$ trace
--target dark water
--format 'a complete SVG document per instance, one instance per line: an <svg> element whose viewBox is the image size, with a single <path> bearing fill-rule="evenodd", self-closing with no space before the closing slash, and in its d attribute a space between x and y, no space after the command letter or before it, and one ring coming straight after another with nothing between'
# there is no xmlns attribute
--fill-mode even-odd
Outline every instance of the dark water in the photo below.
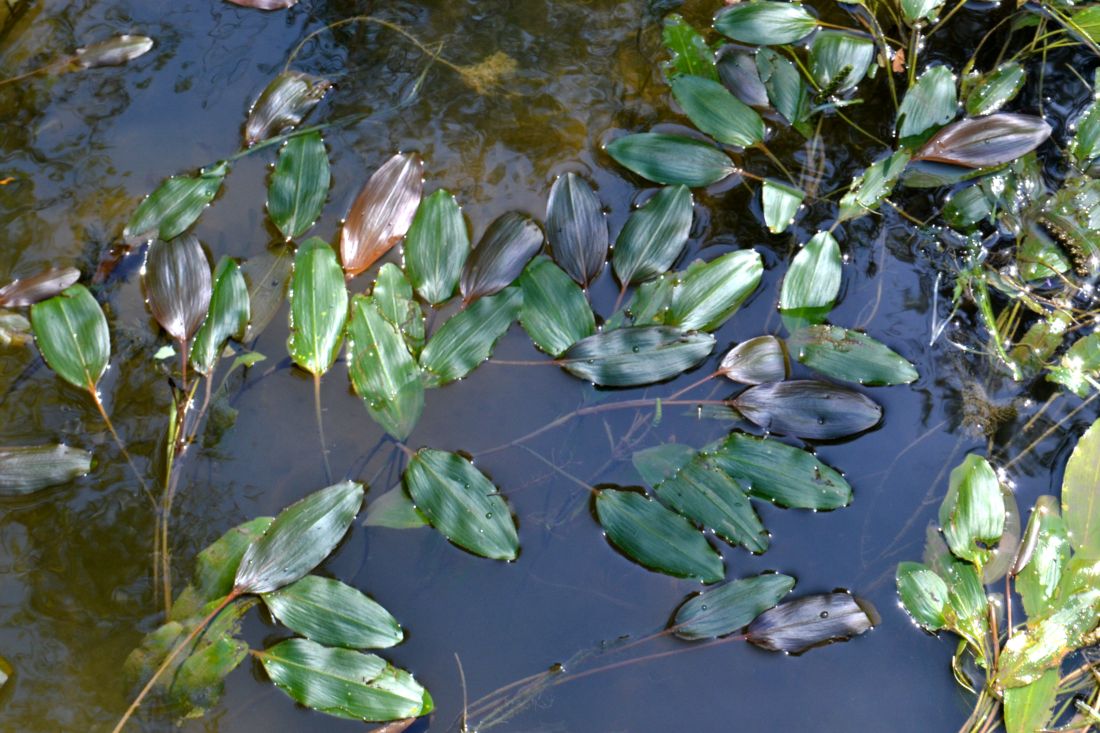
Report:
<svg viewBox="0 0 1100 733"><path fill-rule="evenodd" d="M155 37L156 49L126 68L38 78L0 87L0 179L15 179L0 188L0 281L52 264L75 264L87 274L115 240L136 202L167 175L193 169L236 151L246 104L281 67L291 49L310 29L366 11L408 27L455 64L476 64L498 50L517 62L516 73L488 94L478 94L447 68L432 66L416 89L426 59L406 42L379 28L349 25L306 47L295 66L338 82L314 120L369 112L363 123L327 132L335 186L316 233L332 241L345 208L371 171L397 150L418 150L425 159L429 189L446 186L462 201L476 238L493 218L512 209L541 216L554 175L578 170L595 182L617 232L641 189L599 151L610 132L676 122L657 74L660 18L678 3L636 0L539 0L396 3L305 2L289 12L257 13L214 0L105 1L35 4L0 37L0 76L15 75L77 46L124 31ZM877 605L883 624L858 640L790 658L735 643L708 647L659 638L635 649L635 655L681 652L559 685L498 729L516 731L816 730L955 731L970 711L947 666L955 644L918 633L896 603L892 578L897 561L918 558L951 470L969 450L987 450L1003 464L1052 424L1045 418L1026 434L1020 430L1044 393L1023 394L950 342L981 344L966 313L930 348L936 279L949 254L890 211L837 230L847 260L843 295L832 322L865 329L916 363L922 378L910 386L867 391L885 407L886 421L870 435L817 448L824 461L842 470L856 491L853 506L825 515L760 507L774 544L763 557L724 547L728 578L774 569L798 577L797 593L849 588ZM624 410L579 419L528 444L477 460L503 491L519 519L523 552L517 564L492 563L458 551L434 531L356 528L323 570L371 593L407 627L408 641L384 654L431 689L438 711L410 730L450 731L464 703L456 657L460 658L470 700L624 635L642 636L663 626L681 600L700 586L644 571L609 548L589 511L589 492L564 473L588 483L637 484L630 452L671 440L701 446L731 427L667 408L659 424ZM30 348L0 350L0 445L61 440L94 450L100 466L77 484L0 505L0 653L14 665L17 677L0 694L0 731L109 730L131 697L118 671L129 650L159 622L150 573L154 517L86 397L54 377ZM177 581L189 572L194 553L239 521L276 510L323 485L309 380L288 365L282 315L254 346L268 357L233 395L240 419L215 446L193 449L184 457L172 532ZM488 364L461 382L433 392L409 445L479 453L603 395L554 369ZM767 236L751 188L735 184L699 197L689 257L755 246L768 267L757 295L720 331L715 357L697 372L645 392L667 395L712 369L729 344L780 328L774 302L789 253L830 217L828 206L809 209L789 235ZM135 258L128 259L99 293L111 321L114 358L100 391L140 467L148 468L166 424L169 390L151 355L163 343L144 307ZM323 397L333 468L372 483L368 503L397 482L394 449L369 418L339 363L324 380ZM263 210L270 155L241 160L195 230L213 256L257 257L276 239ZM364 727L298 709L248 661L229 678L222 704L186 731L352 731ZM1087 408L1055 432L1010 471L1022 507L1056 488L1073 439L1094 416ZM839 188L883 149L830 121L822 193ZM1020 410L990 441L964 425L964 398L979 390ZM499 359L543 359L516 325L496 350ZM872 103L854 113L880 135L889 135L891 112ZM175 724L151 706L130 729L167 732ZM607 272L591 293L599 311L608 315L616 290ZM959 43L990 21L984 10L960 15ZM255 645L278 637L274 627L254 618L245 631ZM788 130L774 144L786 159L808 159ZM701 23L714 3L693 1L679 9ZM1063 399L1048 413L1055 421L1075 405ZM746 168L766 171L765 161L750 156ZM1062 98L1084 100L1084 87ZM732 394L723 384L708 396Z"/></svg>

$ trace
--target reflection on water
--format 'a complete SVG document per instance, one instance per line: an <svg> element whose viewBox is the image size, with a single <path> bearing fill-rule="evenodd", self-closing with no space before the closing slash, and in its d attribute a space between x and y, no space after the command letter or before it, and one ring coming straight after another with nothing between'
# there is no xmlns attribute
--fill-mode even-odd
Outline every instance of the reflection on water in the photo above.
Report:
<svg viewBox="0 0 1100 733"><path fill-rule="evenodd" d="M477 237L501 212L516 209L541 217L554 175L577 170L595 182L616 233L641 191L599 149L611 132L676 122L656 71L660 17L675 8L702 23L714 3L647 0L535 0L397 3L307 2L287 12L265 14L210 0L165 4L112 0L97 3L33 4L0 35L0 76L13 75L116 32L140 32L158 40L154 51L129 66L0 85L0 179L14 179L0 188L0 282L48 264L74 264L89 274L115 240L134 204L165 176L204 165L237 150L245 108L309 30L366 11L409 29L451 64L467 69L508 59L500 82L481 94L461 75L377 24L348 24L305 45L294 66L333 79L338 86L312 119L368 113L364 121L326 133L335 178L329 206L314 232L329 239L366 175L396 150L420 151L430 188L446 187L457 195ZM801 593L849 587L874 601L884 616L881 629L852 643L789 659L733 644L705 650L659 639L649 651L692 650L554 688L503 729L556 731L747 730L953 730L968 713L946 667L951 642L934 643L916 632L894 601L895 563L917 555L951 469L968 450L987 448L987 436L963 424L976 389L997 405L1016 399L1012 385L988 381L979 358L955 350L945 338L928 347L939 246L889 212L852 223L837 233L848 259L843 297L833 320L867 329L916 363L923 377L912 386L873 391L887 415L880 429L855 441L820 446L822 459L844 470L857 495L851 508L821 515L761 508L775 542L763 557L726 551L730 578L773 569L797 576ZM480 561L449 546L436 532L357 528L323 569L370 592L405 624L410 638L388 655L431 689L439 711L410 730L448 730L463 706L456 654L472 699L606 641L659 629L693 584L646 572L609 549L589 512L589 493L575 482L637 484L629 453L668 440L702 446L729 426L666 409L662 422L619 413L577 420L518 449L486 456L478 465L505 491L519 518L524 552L515 565ZM29 350L0 350L0 444L58 440L95 450L100 466L79 484L0 506L0 653L17 668L16 680L0 693L0 729L44 732L98 730L116 721L129 693L116 671L139 637L158 623L149 570L154 517L87 400L52 376ZM270 359L251 372L232 400L241 417L222 439L186 455L172 532L179 579L197 550L239 520L272 512L323 484L308 381L285 359L285 319L279 317L255 346ZM433 393L409 444L476 453L538 427L583 402L606 397L553 369L486 364L462 382ZM166 419L168 391L151 355L161 343L147 315L132 256L98 292L111 317L114 361L101 390L138 464L150 468ZM811 206L790 235L767 236L752 191L737 184L700 197L688 256L756 246L768 267L761 290L718 335L719 348L780 327L773 305L784 261L829 215L827 205ZM333 467L372 483L368 502L396 483L400 465L337 367L325 380L323 394ZM263 211L267 155L240 161L196 230L213 255L258 256L276 239ZM297 708L247 664L231 676L222 705L184 730L362 730ZM879 152L841 124L828 123L826 158L786 133L772 146L782 156L814 166L821 192L833 191ZM1052 487L1052 473L1093 413L1085 409L1014 467L1021 507ZM1056 406L1026 434L1019 434L1035 403L1019 399L1017 416L992 433L993 456L1013 456L1072 408ZM541 359L515 327L497 350L500 359ZM872 103L853 111L862 124L888 136L890 121ZM607 272L591 291L598 310L607 315L617 290ZM251 642L270 640L271 628L257 619L245 627ZM145 730L170 730L173 724L145 709ZM744 166L762 171L765 161L750 154Z"/></svg>

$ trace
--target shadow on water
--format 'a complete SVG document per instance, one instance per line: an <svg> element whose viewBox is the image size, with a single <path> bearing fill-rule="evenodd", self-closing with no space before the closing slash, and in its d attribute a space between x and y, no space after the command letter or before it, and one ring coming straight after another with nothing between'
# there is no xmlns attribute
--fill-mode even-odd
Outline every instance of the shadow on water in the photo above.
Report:
<svg viewBox="0 0 1100 733"><path fill-rule="evenodd" d="M713 3L646 0L535 0L397 3L307 2L285 13L256 13L213 0L167 3L111 2L31 5L0 37L0 71L12 75L100 37L131 30L157 39L154 51L128 67L28 80L0 92L0 191L0 281L50 264L74 264L88 274L117 237L135 203L167 175L196 168L236 151L246 104L280 68L301 38L322 25L366 11L409 29L455 66L503 71L499 84L480 90L384 27L350 23L305 45L294 67L333 79L338 86L313 119L367 113L363 122L326 133L335 179L329 205L313 232L330 239L365 177L396 150L417 150L425 160L428 190L444 187L458 195L476 238L502 212L518 209L541 218L553 176L576 170L594 181L616 233L643 190L600 151L610 133L684 121L671 112L657 69L660 18L674 8L703 23ZM850 587L878 605L883 625L866 637L793 660L736 644L694 651L555 688L503 729L519 731L888 730L900 733L955 730L969 712L946 667L952 642L922 637L895 603L893 575L897 562L918 555L953 466L971 449L1012 457L1054 423L1043 420L1025 434L1019 430L1046 393L1021 395L990 377L984 359L951 346L974 326L963 313L947 337L928 346L938 271L947 256L935 241L888 210L837 232L847 259L843 297L832 319L866 329L916 363L922 378L908 387L874 390L887 418L873 434L818 448L823 459L843 470L856 492L852 507L823 515L761 507L775 544L764 556L726 551L730 578L774 569L797 576L801 593ZM669 440L700 447L730 428L670 407L659 422L626 411L576 420L519 448L486 456L477 464L503 489L519 519L524 550L518 564L491 563L457 551L434 531L357 528L322 570L364 589L394 612L409 631L408 641L386 655L431 689L439 712L409 730L447 731L463 706L455 655L461 659L471 699L624 634L643 635L662 626L678 603L699 586L647 572L610 550L588 511L588 483L638 484L630 452ZM0 693L0 729L42 732L100 730L116 721L128 694L117 670L140 636L158 623L149 566L154 518L85 396L62 384L26 349L0 351L0 444L57 440L94 449L100 465L78 485L0 504L0 651L17 669L14 683ZM280 316L255 346L270 359L249 374L233 401L240 419L215 446L192 449L185 461L172 532L178 582L197 551L236 522L276 510L322 485L309 381L285 360L286 320ZM554 369L490 364L433 395L408 445L477 452L510 440L588 401L607 397ZM757 247L767 267L761 289L719 333L716 355L696 373L650 392L664 395L699 378L732 343L781 328L774 306L784 261L828 216L828 205L811 206L788 235L766 235L753 191L735 184L700 195L687 260L737 247ZM139 466L150 466L166 421L168 390L151 357L161 342L145 309L134 256L98 292L112 323L113 363L101 390ZM276 239L262 208L270 155L242 160L195 231L214 256L256 257ZM349 388L340 364L322 385L332 466L373 482L368 502L397 482L393 450ZM219 708L182 730L361 730L363 726L298 709L247 663L231 676ZM1089 408L1052 432L1013 472L1021 507L1052 488L1073 440L1096 413ZM830 143L818 188L834 192L884 149L832 119L821 132ZM994 429L974 429L977 394L1018 408ZM515 326L495 352L502 361L541 358ZM889 140L892 113L869 103L852 112L860 123ZM617 289L606 270L590 293L599 313L609 314ZM780 157L809 160L799 137L785 133L773 147ZM150 707L142 730L170 730L174 726ZM257 619L245 626L250 640L265 640L273 629ZM682 643L662 638L649 651L677 649ZM1048 413L1054 421L1073 408L1063 400ZM935 206L918 195L910 202L917 212ZM765 170L764 158L748 156L747 169Z"/></svg>

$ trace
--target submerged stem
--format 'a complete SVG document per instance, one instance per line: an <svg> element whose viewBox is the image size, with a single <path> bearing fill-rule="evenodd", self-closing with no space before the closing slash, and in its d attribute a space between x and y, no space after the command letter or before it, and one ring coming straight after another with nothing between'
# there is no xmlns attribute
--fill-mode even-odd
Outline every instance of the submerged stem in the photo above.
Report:
<svg viewBox="0 0 1100 733"><path fill-rule="evenodd" d="M318 428L321 450L327 482L331 484L332 478L332 474L327 452L327 442L325 438L321 401L321 374L313 373L314 389L315 415Z"/></svg>
<svg viewBox="0 0 1100 733"><path fill-rule="evenodd" d="M88 390L92 397L94 403L116 444L120 451L123 455L134 475L138 480L143 490L155 508L156 502L143 477L138 470L124 444L116 431L94 386L95 385L89 385Z"/></svg>

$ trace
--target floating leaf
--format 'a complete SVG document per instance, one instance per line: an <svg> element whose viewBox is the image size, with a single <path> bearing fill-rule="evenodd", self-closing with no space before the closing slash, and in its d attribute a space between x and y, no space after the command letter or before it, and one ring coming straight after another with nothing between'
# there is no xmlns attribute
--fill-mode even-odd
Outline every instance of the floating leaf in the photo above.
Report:
<svg viewBox="0 0 1100 733"><path fill-rule="evenodd" d="M290 138L281 149L269 185L267 203L268 213L277 229L289 240L299 236L309 229L319 217L328 194L330 179L329 163L324 143L318 131Z"/></svg>
<svg viewBox="0 0 1100 733"><path fill-rule="evenodd" d="M288 283L291 277L294 259L293 249L288 245L279 245L245 261L241 266L241 271L248 285L250 320L244 337L245 341L252 342L264 331L278 313L286 297Z"/></svg>
<svg viewBox="0 0 1100 733"><path fill-rule="evenodd" d="M182 591L172 605L169 620L184 622L196 617L200 617L205 606L221 599L232 591L236 574L242 558L248 547L268 529L273 521L274 517L259 517L232 528L198 554L195 561L195 567L190 584Z"/></svg>
<svg viewBox="0 0 1100 733"><path fill-rule="evenodd" d="M765 222L770 232L777 234L783 232L792 224L805 196L804 192L800 189L772 179L766 179L762 185L762 203Z"/></svg>
<svg viewBox="0 0 1100 733"><path fill-rule="evenodd" d="M442 188L422 200L406 236L404 246L405 268L409 279L416 290L427 302L434 305L449 299L455 290L470 250L469 235L459 207L453 195Z"/></svg>
<svg viewBox="0 0 1100 733"><path fill-rule="evenodd" d="M404 483L418 510L423 513L430 523L453 543L477 555L492 559L510 561L518 557L519 543L515 522L504 499L495 485L468 460L456 454L432 449L421 449L411 459L404 474Z"/></svg>
<svg viewBox="0 0 1100 733"><path fill-rule="evenodd" d="M1047 670L1056 668L1067 654L1077 649L1084 642L1085 636L1094 630L1100 617L1100 588L1092 587L1073 594L1064 599L1057 611L1038 621L1028 629L1017 633L1005 642L998 667L997 683L1009 688L1030 684L1040 678Z"/></svg>
<svg viewBox="0 0 1100 733"><path fill-rule="evenodd" d="M797 655L816 647L843 641L862 634L873 628L875 621L866 608L868 604L845 592L835 592L802 597L779 605L761 614L749 626L746 632L746 640L755 645L768 650Z"/></svg>
<svg viewBox="0 0 1100 733"><path fill-rule="evenodd" d="M1023 86L1026 75L1023 65L1013 61L1001 65L979 79L966 97L965 108L967 115L975 117L991 114L999 110L1016 96Z"/></svg>
<svg viewBox="0 0 1100 733"><path fill-rule="evenodd" d="M697 454L695 449L687 445L679 443L666 443L635 452L632 456L632 464L643 480L651 486L655 486L665 480L673 476Z"/></svg>
<svg viewBox="0 0 1100 733"><path fill-rule="evenodd" d="M146 36L123 34L76 50L76 64L84 69L108 66L115 66L122 65L147 53L154 45L154 40Z"/></svg>
<svg viewBox="0 0 1100 733"><path fill-rule="evenodd" d="M1009 688L1004 691L1003 701L1006 733L1030 733L1050 729L1054 724L1051 718L1058 690L1059 680L1059 670L1050 669L1030 684L1021 687Z"/></svg>
<svg viewBox="0 0 1100 733"><path fill-rule="evenodd" d="M578 377L602 386L624 387L654 383L676 376L700 363L710 354L715 342L714 336L702 333L687 333L675 327L654 326L650 327L630 327L597 333L576 343L564 353L559 363L568 371Z"/></svg>
<svg viewBox="0 0 1100 733"><path fill-rule="evenodd" d="M997 477L989 463L983 457L971 454L951 473L948 492L939 510L939 521L948 544L953 554L980 567L989 561L992 552L988 548L1000 540L1005 520L1005 507Z"/></svg>
<svg viewBox="0 0 1100 733"><path fill-rule="evenodd" d="M616 240L612 258L612 265L619 280L624 286L652 278L668 270L686 245L690 231L693 213L692 196L686 186L674 186L661 189L641 207L631 214Z"/></svg>
<svg viewBox="0 0 1100 733"><path fill-rule="evenodd" d="M333 716L363 721L381 722L425 715L433 711L433 701L429 694L409 673L394 667L377 656L344 649L328 648L307 639L290 639L263 651L255 653L273 683L301 705Z"/></svg>
<svg viewBox="0 0 1100 733"><path fill-rule="evenodd" d="M921 142L926 134L950 122L956 115L958 104L956 93L956 81L950 68L946 66L935 66L926 70L906 93L898 109L897 120L898 137L904 142L914 141ZM921 159L919 152L914 158Z"/></svg>
<svg viewBox="0 0 1100 733"><path fill-rule="evenodd" d="M905 150L900 150L874 163L853 179L849 191L841 200L838 220L843 221L861 216L877 209L878 205L891 194L899 178L909 162L911 154Z"/></svg>
<svg viewBox="0 0 1100 733"><path fill-rule="evenodd" d="M911 383L919 376L912 364L891 349L863 333L830 325L816 325L797 331L787 339L788 351L801 363L827 376L868 386L886 386Z"/></svg>
<svg viewBox="0 0 1100 733"><path fill-rule="evenodd" d="M714 331L734 314L747 297L755 291L762 277L763 265L759 254L752 250L742 250L725 254L708 263L694 262L673 283L670 300L664 323L688 331L695 330Z"/></svg>
<svg viewBox="0 0 1100 733"><path fill-rule="evenodd" d="M954 228L965 231L992 215L993 205L981 184L975 184L951 193L944 203L943 214L945 221Z"/></svg>
<svg viewBox="0 0 1100 733"><path fill-rule="evenodd" d="M659 133L638 133L619 138L608 144L605 149L617 163L646 179L657 183L701 187L710 185L735 173L737 169L727 155L706 142L682 136Z"/></svg>
<svg viewBox="0 0 1100 733"><path fill-rule="evenodd" d="M239 6L262 10L275 10L288 8L297 4L298 0L227 0L230 2Z"/></svg>
<svg viewBox="0 0 1100 733"><path fill-rule="evenodd" d="M91 470L93 462L91 453L61 444L35 446L0 446L0 497L26 495L47 487L64 484L86 474Z"/></svg>
<svg viewBox="0 0 1100 733"><path fill-rule="evenodd" d="M80 271L75 268L66 267L64 268L49 268L33 276L17 279L0 289L0 307L19 307L28 306L57 295L78 281L80 277Z"/></svg>
<svg viewBox="0 0 1100 733"><path fill-rule="evenodd" d="M386 263L380 268L371 294L383 317L402 334L411 353L416 357L423 348L425 338L425 326L423 312L419 303L414 299L412 286L400 268L392 263Z"/></svg>
<svg viewBox="0 0 1100 733"><path fill-rule="evenodd" d="M681 75L671 81L673 96L686 115L698 129L724 144L746 148L762 142L765 134L764 123L757 112L734 96L719 81L698 76Z"/></svg>
<svg viewBox="0 0 1100 733"><path fill-rule="evenodd" d="M596 278L604 266L608 251L609 239L607 220L598 198L586 181L573 173L567 173L556 180L551 189L547 205L546 222L547 235L554 260L581 286L585 287Z"/></svg>
<svg viewBox="0 0 1100 733"><path fill-rule="evenodd" d="M418 511L406 492L403 485L398 485L378 497L368 504L366 517L363 522L365 526L376 526L397 529L408 529L429 526L427 521L422 514Z"/></svg>
<svg viewBox="0 0 1100 733"><path fill-rule="evenodd" d="M167 241L179 236L193 224L217 194L229 169L229 163L223 160L210 168L200 170L198 175L173 177L167 179L136 208L121 236L127 243L134 244L156 238Z"/></svg>
<svg viewBox="0 0 1100 733"><path fill-rule="evenodd" d="M988 116L961 120L945 127L929 139L913 156L913 160L940 162L972 169L995 166L1015 160L1034 150L1050 136L1052 130L1048 123L1038 117L1006 113L999 113Z"/></svg>
<svg viewBox="0 0 1100 733"><path fill-rule="evenodd" d="M780 295L779 306L782 313L789 319L787 326L820 323L835 304L841 284L841 257L839 245L829 232L818 232L797 253L784 277Z"/></svg>
<svg viewBox="0 0 1100 733"><path fill-rule="evenodd" d="M760 79L767 91L768 97L775 109L791 124L797 127L808 118L810 111L810 100L808 90L797 67L788 59L770 49L760 49L756 55L756 63Z"/></svg>
<svg viewBox="0 0 1100 733"><path fill-rule="evenodd" d="M716 464L728 473L743 480L750 495L765 499L783 507L828 510L844 507L851 501L852 489L839 473L821 462L811 453L772 439L759 438L733 431L714 453Z"/></svg>
<svg viewBox="0 0 1100 733"><path fill-rule="evenodd" d="M339 247L344 270L349 277L360 274L396 245L408 231L421 201L423 186L423 165L417 154L397 154L392 157L371 176L352 204L341 229Z"/></svg>
<svg viewBox="0 0 1100 733"><path fill-rule="evenodd" d="M719 78L736 97L749 106L759 109L766 109L770 106L767 89L760 77L760 73L754 56L747 53L727 52L719 59L717 67Z"/></svg>
<svg viewBox="0 0 1100 733"><path fill-rule="evenodd" d="M331 247L321 239L313 237L300 245L296 254L290 294L290 335L288 339L288 351L298 366L317 376L323 375L332 365L340 349L348 306L348 296L340 266Z"/></svg>
<svg viewBox="0 0 1100 733"><path fill-rule="evenodd" d="M746 389L732 401L732 406L746 418L768 432L795 436L813 440L828 440L850 436L870 429L882 420L882 408L871 399L850 389L814 380L797 380L764 384Z"/></svg>
<svg viewBox="0 0 1100 733"><path fill-rule="evenodd" d="M250 147L254 144L295 126L320 102L332 85L329 81L323 78L297 71L288 70L281 73L268 84L251 107L244 128L244 143ZM250 0L257 3L265 0ZM240 2L246 0L230 0Z"/></svg>
<svg viewBox="0 0 1100 733"><path fill-rule="evenodd" d="M706 453L699 453L672 476L656 485L655 492L660 501L680 514L710 530L730 544L743 546L752 553L761 553L767 550L770 537L752 507L741 482L726 473Z"/></svg>
<svg viewBox="0 0 1100 733"><path fill-rule="evenodd" d="M150 245L143 268L143 277L149 307L154 317L164 330L177 342L189 342L206 318L212 295L210 266L199 240L192 235L185 235L169 242L157 240Z"/></svg>
<svg viewBox="0 0 1100 733"><path fill-rule="evenodd" d="M1062 513L1072 547L1076 552L1089 557L1100 557L1100 419L1081 436L1067 463L1062 485Z"/></svg>
<svg viewBox="0 0 1100 733"><path fill-rule="evenodd" d="M596 513L609 541L631 559L652 570L681 578L694 578L706 583L719 581L725 576L722 560L700 532L681 516L665 508L660 504L636 492L605 489L598 492L596 499Z"/></svg>
<svg viewBox="0 0 1100 733"><path fill-rule="evenodd" d="M508 288L496 295L481 298L468 308L457 313L445 322L427 343L420 356L420 365L427 374L429 386L440 386L465 376L490 356L495 345L519 315L522 304L522 291L518 288Z"/></svg>
<svg viewBox="0 0 1100 733"><path fill-rule="evenodd" d="M196 334L191 349L190 357L192 367L201 374L209 376L221 354L227 341L230 337L240 340L244 337L250 317L250 306L247 286L240 269L234 260L224 256L218 263L214 273L212 294L206 319Z"/></svg>
<svg viewBox="0 0 1100 733"><path fill-rule="evenodd" d="M234 581L234 591L241 593L263 594L280 589L304 577L329 555L341 540L361 506L364 494L363 485L349 481L343 481L309 495L280 512L265 532L248 547L241 560Z"/></svg>
<svg viewBox="0 0 1100 733"><path fill-rule="evenodd" d="M559 356L576 342L595 333L595 322L592 310L582 290L566 273L547 257L539 254L525 269L519 281L523 302L519 318L522 325L536 345L545 352L555 357Z"/></svg>
<svg viewBox="0 0 1100 733"><path fill-rule="evenodd" d="M263 601L274 617L291 630L321 644L353 649L388 648L403 641L404 633L399 624L387 610L358 590L337 580L312 575L308 575L300 580L279 590L263 595Z"/></svg>
<svg viewBox="0 0 1100 733"><path fill-rule="evenodd" d="M666 77L670 80L682 75L691 75L716 80L718 76L715 66L715 53L707 44L701 34L678 13L672 13L665 17L663 23L662 40L671 57L668 61L661 63Z"/></svg>
<svg viewBox="0 0 1100 733"><path fill-rule="evenodd" d="M1095 159L1100 156L1100 103L1094 100L1075 121L1072 128L1075 132L1067 145L1067 152L1080 168L1084 169Z"/></svg>
<svg viewBox="0 0 1100 733"><path fill-rule="evenodd" d="M673 633L682 638L692 640L715 638L734 633L750 623L763 612L775 606L795 586L795 578L774 572L732 581L692 596L678 610L672 625Z"/></svg>
<svg viewBox="0 0 1100 733"><path fill-rule="evenodd" d="M745 341L731 349L723 358L718 371L732 381L753 385L784 380L789 374L789 362L785 346L781 340L771 335L764 335Z"/></svg>
<svg viewBox="0 0 1100 733"><path fill-rule="evenodd" d="M465 304L483 296L496 294L513 283L543 244L543 233L531 218L517 212L508 212L495 220L488 228L467 261L460 284L460 288Z"/></svg>
<svg viewBox="0 0 1100 733"><path fill-rule="evenodd" d="M176 707L184 711L183 717L191 718L203 715L219 701L224 690L224 679L247 658L249 649L246 643L223 633L204 636L194 650L189 653L172 676L168 692L169 698Z"/></svg>
<svg viewBox="0 0 1100 733"><path fill-rule="evenodd" d="M934 20L937 15L944 4L945 0L901 0L900 4L903 16L907 24L912 25L925 20Z"/></svg>
<svg viewBox="0 0 1100 733"><path fill-rule="evenodd" d="M1052 603L1070 558L1070 545L1065 523L1059 511L1058 499L1051 496L1040 496L1035 503L1013 572L1015 576L1015 588L1020 597L1028 617L1034 619L1045 617L1052 609Z"/></svg>
<svg viewBox="0 0 1100 733"><path fill-rule="evenodd" d="M814 36L809 51L810 74L820 90L831 95L842 93L854 88L866 75L874 56L875 45L872 37L846 32L823 30Z"/></svg>
<svg viewBox="0 0 1100 733"><path fill-rule="evenodd" d="M31 321L37 345L45 361L58 376L76 387L93 391L107 367L110 356L110 345L107 321L97 301L85 287L78 284L67 288L62 294L31 306Z"/></svg>
<svg viewBox="0 0 1100 733"><path fill-rule="evenodd" d="M817 20L799 3L768 0L751 0L726 7L717 14L713 25L719 32L736 41L756 45L775 45L793 43L805 37L817 27Z"/></svg>
<svg viewBox="0 0 1100 733"><path fill-rule="evenodd" d="M948 587L935 571L924 565L912 562L904 562L899 564L896 575L897 591L903 606L916 623L928 631L934 632L946 626L945 613L948 602Z"/></svg>

